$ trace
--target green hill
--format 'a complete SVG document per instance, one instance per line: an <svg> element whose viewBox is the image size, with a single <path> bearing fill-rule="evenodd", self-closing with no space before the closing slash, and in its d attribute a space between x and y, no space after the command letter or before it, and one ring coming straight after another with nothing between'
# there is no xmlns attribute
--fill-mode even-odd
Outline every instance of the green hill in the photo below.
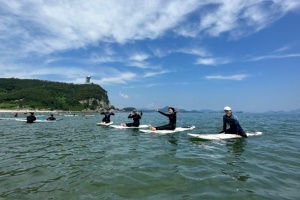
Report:
<svg viewBox="0 0 300 200"><path fill-rule="evenodd" d="M110 107L110 105L107 93L103 88L98 85L92 84L73 84L57 82L39 80L31 79L21 79L9 78L11 79L0 78L0 109L17 109L28 108L37 109L60 110L64 110L79 111L85 109L96 110L102 108L106 108Z"/></svg>

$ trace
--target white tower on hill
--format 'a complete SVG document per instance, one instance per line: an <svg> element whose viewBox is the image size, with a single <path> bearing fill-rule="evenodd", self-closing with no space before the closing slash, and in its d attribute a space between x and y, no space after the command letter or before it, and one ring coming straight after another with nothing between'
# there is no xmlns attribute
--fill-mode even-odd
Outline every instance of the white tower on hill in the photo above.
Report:
<svg viewBox="0 0 300 200"><path fill-rule="evenodd" d="M91 76L87 76L86 79L85 85L86 84L90 84L90 82Z"/></svg>

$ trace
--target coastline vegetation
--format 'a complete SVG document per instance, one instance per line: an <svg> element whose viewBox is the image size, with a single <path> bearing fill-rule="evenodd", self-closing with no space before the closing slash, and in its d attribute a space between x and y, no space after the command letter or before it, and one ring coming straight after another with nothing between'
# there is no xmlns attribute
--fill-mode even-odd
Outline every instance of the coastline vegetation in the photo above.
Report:
<svg viewBox="0 0 300 200"><path fill-rule="evenodd" d="M73 111L86 110L98 110L102 108L111 108L111 107L107 93L101 86L94 84L76 84L30 79L2 78L0 78L0 109L34 109L57 110Z"/></svg>

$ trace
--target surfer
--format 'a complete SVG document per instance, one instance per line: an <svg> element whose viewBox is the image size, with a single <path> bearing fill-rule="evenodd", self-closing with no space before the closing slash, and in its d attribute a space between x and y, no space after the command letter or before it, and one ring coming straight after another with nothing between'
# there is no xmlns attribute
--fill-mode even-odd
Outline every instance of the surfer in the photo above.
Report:
<svg viewBox="0 0 300 200"><path fill-rule="evenodd" d="M175 109L173 107L169 107L168 110L169 114L164 113L160 111L157 109L156 108L156 112L158 112L163 115L169 118L169 124L161 126L155 127L151 126L151 125L149 126L151 131L160 130L175 130L176 126L176 114L178 111L178 110L177 108L175 112Z"/></svg>
<svg viewBox="0 0 300 200"><path fill-rule="evenodd" d="M57 120L56 119L53 115L54 114L50 114L50 116L46 119L51 121L53 120Z"/></svg>
<svg viewBox="0 0 300 200"><path fill-rule="evenodd" d="M225 115L223 117L223 130L219 133L224 134L224 133L229 134L234 134L239 135L243 137L247 137L246 133L244 131L240 125L238 121L238 118L233 114L232 113L231 108L229 106L225 106L224 109ZM231 128L227 129L227 125L231 126L229 127Z"/></svg>
<svg viewBox="0 0 300 200"><path fill-rule="evenodd" d="M134 109L129 115L128 118L132 118L133 119L133 123L122 123L119 125L126 127L139 127L140 123L141 115L142 117L142 111L140 115L137 111L137 110Z"/></svg>
<svg viewBox="0 0 300 200"><path fill-rule="evenodd" d="M27 123L33 123L36 119L36 117L35 117L33 112L29 112L27 118Z"/></svg>
<svg viewBox="0 0 300 200"><path fill-rule="evenodd" d="M105 116L103 117L102 122L103 123L110 123L110 117L111 115L115 115L112 110L107 111L109 110L104 110L106 111L99 113Z"/></svg>

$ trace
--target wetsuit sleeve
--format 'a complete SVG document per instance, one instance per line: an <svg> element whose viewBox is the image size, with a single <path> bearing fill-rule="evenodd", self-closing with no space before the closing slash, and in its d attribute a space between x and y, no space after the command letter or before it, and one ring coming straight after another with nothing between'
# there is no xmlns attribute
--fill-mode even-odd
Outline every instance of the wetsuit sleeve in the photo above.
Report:
<svg viewBox="0 0 300 200"><path fill-rule="evenodd" d="M226 118L227 117L223 116L223 132L227 131L226 130L227 125L226 122Z"/></svg>
<svg viewBox="0 0 300 200"><path fill-rule="evenodd" d="M170 114L167 114L160 111L158 111L159 113L165 116L169 117Z"/></svg>
<svg viewBox="0 0 300 200"><path fill-rule="evenodd" d="M133 118L133 115L129 114L128 118Z"/></svg>
<svg viewBox="0 0 300 200"><path fill-rule="evenodd" d="M111 115L115 115L112 111Z"/></svg>

